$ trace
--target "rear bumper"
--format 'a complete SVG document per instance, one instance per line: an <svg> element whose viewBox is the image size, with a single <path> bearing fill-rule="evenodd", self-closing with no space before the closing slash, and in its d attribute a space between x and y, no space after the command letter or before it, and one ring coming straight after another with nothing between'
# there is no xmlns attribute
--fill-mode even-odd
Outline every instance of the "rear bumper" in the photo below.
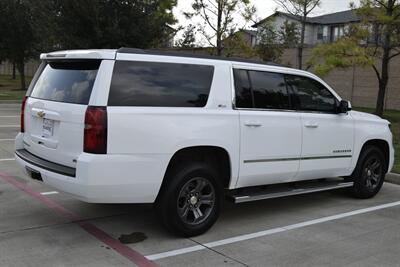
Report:
<svg viewBox="0 0 400 267"><path fill-rule="evenodd" d="M91 203L153 203L156 198L162 182L169 159L169 155L99 155L83 153L78 157L75 172L75 177L60 173L59 165L33 155L26 157L27 153L21 152L17 144L17 149L15 155L16 161L22 168L27 175L30 175L26 168L39 172L44 183L60 191L67 193L80 200Z"/></svg>
<svg viewBox="0 0 400 267"><path fill-rule="evenodd" d="M37 167L53 172L63 175L71 177L75 177L76 175L76 170L77 169L66 166L51 162L43 159L32 154L28 151L24 149L20 149L15 151L15 155L26 162L31 164Z"/></svg>

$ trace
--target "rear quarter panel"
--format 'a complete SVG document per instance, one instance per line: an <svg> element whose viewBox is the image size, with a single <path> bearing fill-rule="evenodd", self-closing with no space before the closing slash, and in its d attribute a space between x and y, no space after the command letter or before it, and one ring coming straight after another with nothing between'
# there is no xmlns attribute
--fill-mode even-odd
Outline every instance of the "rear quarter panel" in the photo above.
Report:
<svg viewBox="0 0 400 267"><path fill-rule="evenodd" d="M227 62L209 61L200 59L193 63L193 59L183 58L163 57L163 62L175 62L195 64L205 64L214 66L214 75L207 104L204 108L148 107L134 107L108 106L108 154L125 155L138 155L170 158L179 150L187 147L200 146L215 146L223 148L229 153L231 164L231 176L230 187L235 186L238 175L239 147L239 120L237 111L232 109L232 96L230 66ZM124 54L126 55L117 55L117 59L124 60L153 61L159 61L161 57ZM161 171L158 176L153 178L161 184L163 178L169 162L159 162L161 166L157 166Z"/></svg>

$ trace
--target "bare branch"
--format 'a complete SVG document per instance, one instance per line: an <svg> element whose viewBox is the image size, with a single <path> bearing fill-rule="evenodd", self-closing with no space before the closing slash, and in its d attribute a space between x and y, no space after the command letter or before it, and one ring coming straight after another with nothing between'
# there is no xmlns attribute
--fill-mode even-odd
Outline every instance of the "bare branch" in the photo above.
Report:
<svg viewBox="0 0 400 267"><path fill-rule="evenodd" d="M376 64L372 64L372 67L379 81L381 80L381 77L379 71L375 65Z"/></svg>

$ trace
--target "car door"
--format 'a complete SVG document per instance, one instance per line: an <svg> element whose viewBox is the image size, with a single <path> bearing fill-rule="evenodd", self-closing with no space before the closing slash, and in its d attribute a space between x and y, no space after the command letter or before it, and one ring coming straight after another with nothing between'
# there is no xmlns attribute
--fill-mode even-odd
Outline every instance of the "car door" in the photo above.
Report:
<svg viewBox="0 0 400 267"><path fill-rule="evenodd" d="M329 89L317 80L307 77L291 75L285 75L289 91L293 93L292 102L301 115L303 136L302 143L302 148L299 172L294 180L305 180L318 178L344 176L349 174L353 151L354 135L354 123L352 117L346 113L336 113L339 101Z"/></svg>
<svg viewBox="0 0 400 267"><path fill-rule="evenodd" d="M299 166L299 159L301 151L301 118L299 114L291 110L289 98L283 75L278 73L250 70L238 69L234 69L235 91L235 108L239 111L240 123L240 165L239 176L237 187L242 187L285 182L290 181L297 173Z"/></svg>

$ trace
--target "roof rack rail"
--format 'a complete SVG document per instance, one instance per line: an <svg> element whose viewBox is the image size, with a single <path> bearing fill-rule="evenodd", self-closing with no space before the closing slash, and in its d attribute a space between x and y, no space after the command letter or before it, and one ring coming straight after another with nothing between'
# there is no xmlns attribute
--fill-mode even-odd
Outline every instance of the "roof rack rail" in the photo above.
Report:
<svg viewBox="0 0 400 267"><path fill-rule="evenodd" d="M272 62L267 62L259 60L246 59L234 57L217 56L192 53L179 51L175 51L169 50L169 51L153 49L146 49L132 48L122 47L117 50L117 53L138 54L157 55L164 56L187 57L191 58L208 59L216 60L231 61L247 63L251 63L264 65L275 66L279 66L283 67L282 65Z"/></svg>

